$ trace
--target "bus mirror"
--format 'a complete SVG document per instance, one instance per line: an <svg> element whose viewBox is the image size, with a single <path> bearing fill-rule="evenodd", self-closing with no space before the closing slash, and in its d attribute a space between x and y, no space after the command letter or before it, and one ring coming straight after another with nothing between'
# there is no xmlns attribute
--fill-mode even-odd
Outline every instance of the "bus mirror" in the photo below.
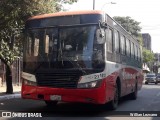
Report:
<svg viewBox="0 0 160 120"><path fill-rule="evenodd" d="M105 41L105 34L103 29L97 29L96 34L96 40L97 44L103 44Z"/></svg>

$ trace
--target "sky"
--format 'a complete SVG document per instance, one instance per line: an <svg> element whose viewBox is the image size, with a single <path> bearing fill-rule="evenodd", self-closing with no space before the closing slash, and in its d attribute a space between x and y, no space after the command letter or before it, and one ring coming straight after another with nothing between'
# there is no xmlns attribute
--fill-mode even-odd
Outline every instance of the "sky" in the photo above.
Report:
<svg viewBox="0 0 160 120"><path fill-rule="evenodd" d="M160 53L160 0L95 0L95 10L102 10L104 11L112 17L117 16L122 16L124 17L129 16L133 19L139 22L140 22L140 26L142 27L141 32L142 33L148 33L151 35L152 45L153 46L151 46L154 53ZM71 5L65 5L64 8L70 10L68 11L81 10L92 10L93 8L93 0L78 0L78 2ZM115 4L111 4L111 2L113 3L117 3Z"/></svg>

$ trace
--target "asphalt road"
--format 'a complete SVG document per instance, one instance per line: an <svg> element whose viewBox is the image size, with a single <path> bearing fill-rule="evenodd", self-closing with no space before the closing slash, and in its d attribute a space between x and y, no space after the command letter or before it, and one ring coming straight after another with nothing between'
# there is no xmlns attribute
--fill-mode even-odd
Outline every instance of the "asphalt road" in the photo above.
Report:
<svg viewBox="0 0 160 120"><path fill-rule="evenodd" d="M126 97L123 98L120 102L118 107L116 111L111 111L108 109L104 108L104 106L98 105L87 104L77 103L60 103L55 107L48 108L43 101L28 100L18 99L12 99L0 101L0 117L2 114L2 112L11 112L11 113L13 117L11 118L0 118L0 120L3 119L8 119L10 120L15 119L15 120L18 118L15 118L18 112L19 113L25 117L31 116L29 117L34 117L34 115L41 116L42 116L41 120L45 117L49 117L46 119L51 119L55 118L56 120L69 119L75 119L76 116L76 120L81 119L90 119L95 120L93 119L100 120L98 119L105 120L123 120L121 119L132 120L160 120L160 118L158 117L151 117L153 116L160 115L160 84L156 85L154 84L150 84L148 85L143 85L142 89L138 92L138 96L137 100L130 100ZM131 117L132 114L135 117ZM145 117L147 116L145 115L151 115L149 116ZM37 113L38 114L33 114L33 113Z"/></svg>

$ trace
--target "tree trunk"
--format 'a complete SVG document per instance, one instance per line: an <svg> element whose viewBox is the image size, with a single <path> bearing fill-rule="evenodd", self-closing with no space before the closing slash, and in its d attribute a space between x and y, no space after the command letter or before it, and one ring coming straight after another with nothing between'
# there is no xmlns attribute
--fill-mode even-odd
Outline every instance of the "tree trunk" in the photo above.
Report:
<svg viewBox="0 0 160 120"><path fill-rule="evenodd" d="M13 94L13 90L12 81L12 74L11 69L9 65L6 65L6 94Z"/></svg>

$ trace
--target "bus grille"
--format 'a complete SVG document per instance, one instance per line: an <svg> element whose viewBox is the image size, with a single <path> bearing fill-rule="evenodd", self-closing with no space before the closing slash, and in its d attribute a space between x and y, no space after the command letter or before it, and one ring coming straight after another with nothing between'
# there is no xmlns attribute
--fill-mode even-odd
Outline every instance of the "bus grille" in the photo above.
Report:
<svg viewBox="0 0 160 120"><path fill-rule="evenodd" d="M38 86L50 87L57 88L76 88L78 83L78 81L80 77L81 76L80 71L55 71L53 72L40 72L36 73L36 77Z"/></svg>

